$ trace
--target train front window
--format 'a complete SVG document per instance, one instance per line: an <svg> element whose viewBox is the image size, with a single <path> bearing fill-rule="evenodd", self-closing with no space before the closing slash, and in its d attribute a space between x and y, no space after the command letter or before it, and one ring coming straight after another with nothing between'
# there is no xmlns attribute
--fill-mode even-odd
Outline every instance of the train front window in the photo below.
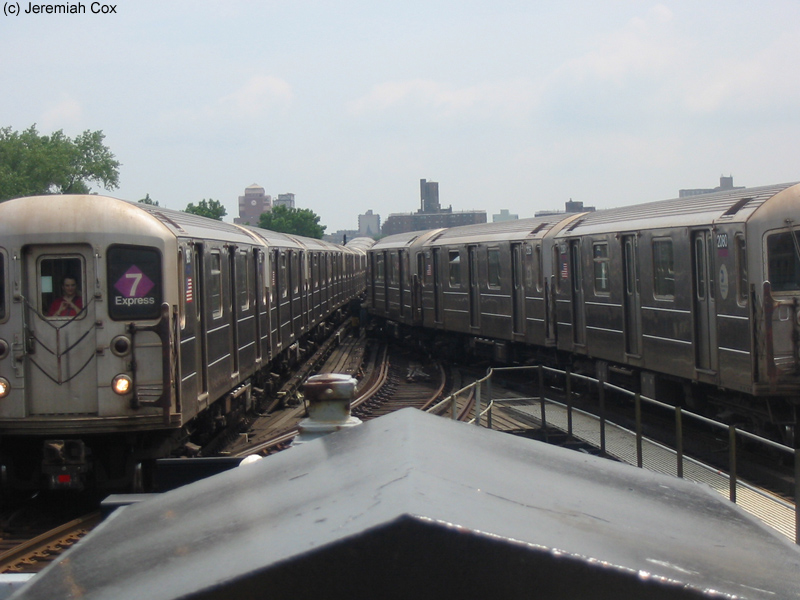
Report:
<svg viewBox="0 0 800 600"><path fill-rule="evenodd" d="M111 318L115 320L154 319L159 318L162 299L161 255L157 250L139 246L115 245L108 249L107 260L108 310ZM194 294L189 289L186 294Z"/></svg>
<svg viewBox="0 0 800 600"><path fill-rule="evenodd" d="M82 318L85 298L85 291L82 286L85 279L83 262L81 257L65 257L51 258L43 257L39 262L39 279L40 309L42 314L48 318L63 319Z"/></svg>
<svg viewBox="0 0 800 600"><path fill-rule="evenodd" d="M790 292L800 290L800 241L796 232L782 232L768 236L767 241L768 265L768 276L773 292Z"/></svg>

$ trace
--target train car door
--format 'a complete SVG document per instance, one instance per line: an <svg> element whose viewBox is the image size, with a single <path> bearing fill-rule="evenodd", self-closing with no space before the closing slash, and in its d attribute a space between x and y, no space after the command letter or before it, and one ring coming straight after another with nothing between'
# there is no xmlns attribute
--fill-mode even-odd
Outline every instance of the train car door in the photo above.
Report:
<svg viewBox="0 0 800 600"><path fill-rule="evenodd" d="M95 273L97 265L93 249L87 245L54 245L50 246L29 246L23 249L23 265L27 331L22 333L26 349L27 405L28 415L78 414L95 415L99 413L97 370L96 300L104 291L97 288L102 275Z"/></svg>
<svg viewBox="0 0 800 600"><path fill-rule="evenodd" d="M525 318L525 288L523 284L524 278L524 274L523 270L525 266L523 248L521 243L511 244L512 272L512 307L513 317L512 322L513 334L518 335L524 334Z"/></svg>
<svg viewBox="0 0 800 600"><path fill-rule="evenodd" d="M469 298L470 328L480 328L480 286L478 272L478 257L477 246L468 246L468 264L469 286Z"/></svg>
<svg viewBox="0 0 800 600"><path fill-rule="evenodd" d="M201 379L200 371L203 367L200 363L201 343L202 336L198 335L200 321L197 312L199 298L197 292L198 280L196 276L197 271L196 260L196 249L191 246L181 246L179 253L179 268L183 271L179 278L182 282L181 299L182 309L181 314L179 339L180 351L180 377L179 398L196 399L200 393ZM182 403L185 411L187 406L192 406L194 402Z"/></svg>
<svg viewBox="0 0 800 600"><path fill-rule="evenodd" d="M204 306L205 298L205 287L206 287L204 266L204 247L200 244L195 244L193 251L194 271L196 279L196 288L193 294L196 319L196 334L198 338L196 358L196 370L199 375L199 381L198 396L207 396L209 390L208 381L207 334L207 318Z"/></svg>
<svg viewBox="0 0 800 600"><path fill-rule="evenodd" d="M694 311L695 353L696 369L706 371L715 371L717 367L716 343L716 311L714 291L714 272L712 238L712 233L709 229L692 232L692 248Z"/></svg>
<svg viewBox="0 0 800 600"><path fill-rule="evenodd" d="M262 319L264 313L263 280L262 281L264 254L260 249L254 248L252 254L251 272L252 286L251 296L254 304L254 325L255 329L254 333L256 345L255 352L255 359L258 364L263 360L263 354L264 332L265 328Z"/></svg>
<svg viewBox="0 0 800 600"><path fill-rule="evenodd" d="M624 322L625 350L628 355L641 355L641 337L642 333L641 318L641 305L638 262L638 241L636 235L627 235L622 237L623 253L623 279L624 283L623 298Z"/></svg>
<svg viewBox="0 0 800 600"><path fill-rule="evenodd" d="M232 374L238 373L240 361L240 352L239 329L238 324L240 312L240 307L238 301L237 287L242 269L237 256L237 250L235 246L227 246L228 255L229 281L228 279L230 298L230 303L231 307L229 315L229 321L231 332Z"/></svg>
<svg viewBox="0 0 800 600"><path fill-rule="evenodd" d="M582 279L581 256L581 244L580 240L572 240L569 245L570 259L570 273L572 297L571 296L573 340L574 345L585 345L585 323L584 300Z"/></svg>

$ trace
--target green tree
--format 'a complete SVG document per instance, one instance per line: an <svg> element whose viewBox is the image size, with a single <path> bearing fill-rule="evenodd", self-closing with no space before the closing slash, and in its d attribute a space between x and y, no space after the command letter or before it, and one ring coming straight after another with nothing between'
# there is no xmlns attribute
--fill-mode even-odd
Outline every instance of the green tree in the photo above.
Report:
<svg viewBox="0 0 800 600"><path fill-rule="evenodd" d="M221 221L222 219L227 213L225 208L220 201L212 199L202 199L196 207L192 202L188 204L185 210L185 212L202 216Z"/></svg>
<svg viewBox="0 0 800 600"><path fill-rule="evenodd" d="M309 209L301 209L291 208L284 205L277 205L269 212L265 212L260 215L258 226L262 228L278 232L298 235L311 238L322 239L326 226L319 225L320 217Z"/></svg>
<svg viewBox="0 0 800 600"><path fill-rule="evenodd" d="M159 206L159 202L155 201L150 198L149 193L147 193L145 197L137 201L140 203L155 206Z"/></svg>
<svg viewBox="0 0 800 600"><path fill-rule="evenodd" d="M90 193L90 182L98 183L108 190L117 188L119 184L119 163L109 148L103 144L104 134L100 131L92 132L88 130L72 139L59 130L48 136L39 134L34 125L22 132L13 131L10 127L0 128L0 201L23 196L47 194Z"/></svg>

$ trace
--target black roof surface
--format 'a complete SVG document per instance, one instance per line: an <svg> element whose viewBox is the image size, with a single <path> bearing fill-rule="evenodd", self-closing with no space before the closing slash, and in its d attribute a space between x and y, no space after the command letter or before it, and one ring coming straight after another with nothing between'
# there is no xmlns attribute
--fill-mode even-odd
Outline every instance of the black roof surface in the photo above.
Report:
<svg viewBox="0 0 800 600"><path fill-rule="evenodd" d="M800 549L707 487L606 460L407 409L287 450L119 511L20 591L18 598L110 598L121 599L224 598L268 598L286 594L292 598L440 598L445 597L524 598L799 598Z"/></svg>

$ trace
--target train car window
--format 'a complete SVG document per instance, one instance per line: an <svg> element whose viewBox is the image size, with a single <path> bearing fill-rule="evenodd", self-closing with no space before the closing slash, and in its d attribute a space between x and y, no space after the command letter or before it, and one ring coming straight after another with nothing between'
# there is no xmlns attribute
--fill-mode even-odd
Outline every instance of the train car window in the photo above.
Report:
<svg viewBox="0 0 800 600"><path fill-rule="evenodd" d="M375 264L376 268L375 277L376 281L383 282L385 277L384 258L384 253L378 253L375 255Z"/></svg>
<svg viewBox="0 0 800 600"><path fill-rule="evenodd" d="M248 310L250 306L250 277L251 271L247 267L247 254L244 250L236 253L235 266L235 275L236 287L238 298L238 302L241 310Z"/></svg>
<svg viewBox="0 0 800 600"><path fill-rule="evenodd" d="M705 286L706 278L704 239L699 236L695 240L695 262L696 296L698 300L703 300L706 296Z"/></svg>
<svg viewBox="0 0 800 600"><path fill-rule="evenodd" d="M137 246L115 245L108 248L107 257L108 309L110 317L115 320L159 319L162 300L162 263L160 254L156 249Z"/></svg>
<svg viewBox="0 0 800 600"><path fill-rule="evenodd" d="M84 314L83 309L86 296L83 286L85 272L82 257L60 257L56 258L42 258L39 263L40 309L43 315L50 318L65 319L70 319L74 317L83 318Z"/></svg>
<svg viewBox="0 0 800 600"><path fill-rule="evenodd" d="M221 256L219 252L215 251L210 254L210 269L209 286L210 304L213 318L217 318L221 317L223 313L222 302L222 285L221 262Z"/></svg>
<svg viewBox="0 0 800 600"><path fill-rule="evenodd" d="M419 281L422 286L424 286L426 281L425 260L424 252L417 255L417 272Z"/></svg>
<svg viewBox="0 0 800 600"><path fill-rule="evenodd" d="M395 283L394 266L394 256L391 252L386 254L385 269L385 275L387 283L391 284Z"/></svg>
<svg viewBox="0 0 800 600"><path fill-rule="evenodd" d="M6 273L5 264L5 255L0 252L0 320L5 319L6 313L6 289L7 289L5 273Z"/></svg>
<svg viewBox="0 0 800 600"><path fill-rule="evenodd" d="M461 287L461 274L460 255L458 251L449 251L449 281L451 287Z"/></svg>
<svg viewBox="0 0 800 600"><path fill-rule="evenodd" d="M500 287L501 283L501 274L500 270L501 266L500 261L500 252L499 248L489 248L487 251L487 267L488 271L487 276L487 281L490 287Z"/></svg>
<svg viewBox="0 0 800 600"><path fill-rule="evenodd" d="M286 263L287 259L286 254L282 252L280 255L279 274L279 282L280 298L287 298L289 290L288 290L286 285L287 277L287 268Z"/></svg>
<svg viewBox="0 0 800 600"><path fill-rule="evenodd" d="M773 292L779 292L796 291L800 289L800 242L796 233L792 232L782 232L768 236L767 241L768 263L768 276Z"/></svg>
<svg viewBox="0 0 800 600"><path fill-rule="evenodd" d="M395 284L399 284L399 276L398 278L399 270L399 255L396 253L391 253L391 270L390 283Z"/></svg>
<svg viewBox="0 0 800 600"><path fill-rule="evenodd" d="M535 260L537 273L536 276L536 285L537 291L541 292L544 287L544 279L543 256L541 244L538 244L535 248Z"/></svg>
<svg viewBox="0 0 800 600"><path fill-rule="evenodd" d="M525 243L524 247L525 261L524 259L525 288L528 290L533 290L535 278L535 268L536 268L534 251L530 244Z"/></svg>
<svg viewBox="0 0 800 600"><path fill-rule="evenodd" d="M610 267L608 247L608 243L603 242L593 244L594 281L594 289L596 294L607 295L610 293Z"/></svg>
<svg viewBox="0 0 800 600"><path fill-rule="evenodd" d="M299 292L300 270L299 257L296 257L293 252L289 257L290 273L293 279L292 292L294 297L297 297Z"/></svg>
<svg viewBox="0 0 800 600"><path fill-rule="evenodd" d="M188 263L188 256L185 264L184 259L184 248L180 247L178 251L178 281L181 282L182 288L182 293L179 293L179 299L180 307L179 311L180 315L180 329L184 330L186 326L186 295L187 287L191 278Z"/></svg>
<svg viewBox="0 0 800 600"><path fill-rule="evenodd" d="M566 260L566 249L560 245L554 244L553 249L551 254L552 258L552 268L555 275L555 284L556 292L560 293L562 290L561 282L568 276L568 264Z"/></svg>
<svg viewBox="0 0 800 600"><path fill-rule="evenodd" d="M743 234L737 234L734 239L735 265L737 281L737 301L739 305L746 306L748 301L748 279L746 253L746 241Z"/></svg>
<svg viewBox="0 0 800 600"><path fill-rule="evenodd" d="M653 280L654 294L656 298L667 299L674 299L675 293L675 283L674 260L672 240L668 239L658 239L653 241L652 247L653 253Z"/></svg>

